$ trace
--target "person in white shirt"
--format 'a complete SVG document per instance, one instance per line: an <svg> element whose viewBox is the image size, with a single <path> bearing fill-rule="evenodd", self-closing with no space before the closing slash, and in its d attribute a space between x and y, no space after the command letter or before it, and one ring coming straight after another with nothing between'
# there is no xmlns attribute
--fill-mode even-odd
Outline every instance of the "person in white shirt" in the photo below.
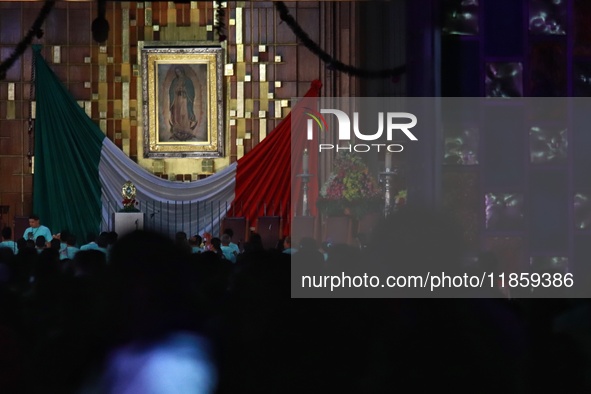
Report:
<svg viewBox="0 0 591 394"><path fill-rule="evenodd" d="M12 239L12 229L9 227L4 227L1 234L2 236L2 242L0 242L0 248L4 247L9 248L12 250L15 256L18 252L18 247L16 243Z"/></svg>
<svg viewBox="0 0 591 394"><path fill-rule="evenodd" d="M49 244L54 237L48 227L41 225L39 216L35 214L31 214L29 218L29 227L24 231L23 238L27 240L31 240L36 241L39 236L43 236L45 238L46 244Z"/></svg>
<svg viewBox="0 0 591 394"><path fill-rule="evenodd" d="M240 254L240 250L238 245L237 244L232 242L233 232L234 231L230 228L224 230L224 234L226 234L229 236L230 240L229 245L228 245L236 255Z"/></svg>
<svg viewBox="0 0 591 394"><path fill-rule="evenodd" d="M107 249L108 245L107 233L103 232L96 239L96 243L93 239L91 234L89 234L88 239L89 243L85 244L80 247L80 251L91 250L97 250L101 251L107 255L109 254Z"/></svg>
<svg viewBox="0 0 591 394"><path fill-rule="evenodd" d="M75 256L79 250L81 250L76 247L76 237L73 235L69 235L67 239L66 240L66 247L62 250L60 252L60 260L68 259L73 260Z"/></svg>
<svg viewBox="0 0 591 394"><path fill-rule="evenodd" d="M227 260L233 263L236 263L236 257L238 253L231 247L229 246L230 244L230 236L227 234L223 234L221 238L221 250Z"/></svg>

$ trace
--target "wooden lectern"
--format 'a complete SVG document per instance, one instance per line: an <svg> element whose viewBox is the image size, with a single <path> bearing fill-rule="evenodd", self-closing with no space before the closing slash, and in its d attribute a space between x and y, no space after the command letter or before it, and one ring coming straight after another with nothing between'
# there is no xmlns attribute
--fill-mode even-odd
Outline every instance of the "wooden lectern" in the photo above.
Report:
<svg viewBox="0 0 591 394"><path fill-rule="evenodd" d="M263 217L258 217L257 222L256 232L261 236L264 249L274 249L277 245L278 241L282 239L282 221L280 216L261 216Z"/></svg>

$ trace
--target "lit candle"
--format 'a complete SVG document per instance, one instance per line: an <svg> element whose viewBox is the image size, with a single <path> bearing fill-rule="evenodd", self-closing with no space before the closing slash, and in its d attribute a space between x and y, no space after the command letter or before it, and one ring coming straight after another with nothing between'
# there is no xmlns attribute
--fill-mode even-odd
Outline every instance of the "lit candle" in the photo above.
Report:
<svg viewBox="0 0 591 394"><path fill-rule="evenodd" d="M385 156L385 167L386 171L390 171L392 167L392 156L391 152L387 152Z"/></svg>
<svg viewBox="0 0 591 394"><path fill-rule="evenodd" d="M308 158L308 154L307 147L304 151L303 155L302 166L303 173L306 174L308 173L308 164L309 166Z"/></svg>

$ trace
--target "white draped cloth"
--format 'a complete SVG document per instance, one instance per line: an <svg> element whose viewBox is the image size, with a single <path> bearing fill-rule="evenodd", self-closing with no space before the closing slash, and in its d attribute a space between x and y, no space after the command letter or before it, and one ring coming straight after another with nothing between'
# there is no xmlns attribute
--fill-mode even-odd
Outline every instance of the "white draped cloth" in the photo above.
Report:
<svg viewBox="0 0 591 394"><path fill-rule="evenodd" d="M226 214L235 196L236 163L207 178L191 182L175 182L162 179L150 173L133 161L110 140L104 138L99 167L99 174L102 190L102 214L101 231L108 231L112 229L113 213L122 209L122 185L129 180L136 186L137 191L136 200L141 204L137 207L144 213L144 228L158 231L171 236L180 231L186 232L189 236L206 232L219 236L220 222Z"/></svg>

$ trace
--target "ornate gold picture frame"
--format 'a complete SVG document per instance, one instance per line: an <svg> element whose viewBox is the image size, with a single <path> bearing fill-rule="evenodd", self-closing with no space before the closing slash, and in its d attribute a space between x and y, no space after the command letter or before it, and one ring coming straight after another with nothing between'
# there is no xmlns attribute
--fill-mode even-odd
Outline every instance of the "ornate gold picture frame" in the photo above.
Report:
<svg viewBox="0 0 591 394"><path fill-rule="evenodd" d="M144 46L141 51L141 57L143 88L144 139L144 157L149 158L178 157L192 157L215 158L224 157L224 130L222 48L217 46L187 47L156 47Z"/></svg>

